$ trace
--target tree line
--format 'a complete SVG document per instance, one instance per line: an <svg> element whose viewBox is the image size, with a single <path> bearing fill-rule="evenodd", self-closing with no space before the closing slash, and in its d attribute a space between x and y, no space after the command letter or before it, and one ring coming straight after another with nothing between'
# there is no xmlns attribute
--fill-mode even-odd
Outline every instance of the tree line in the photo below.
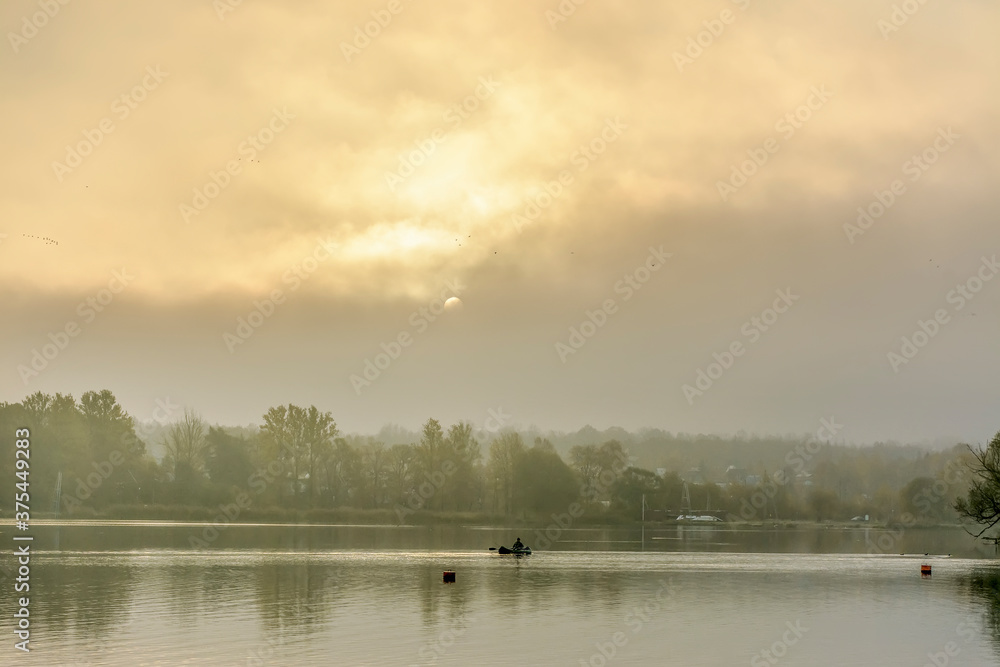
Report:
<svg viewBox="0 0 1000 667"><path fill-rule="evenodd" d="M30 491L33 513L58 511L65 516L99 513L110 516L128 509L155 507L185 519L183 508L216 508L241 496L259 510L314 512L344 510L382 510L402 523L418 513L459 513L501 518L545 518L579 502L591 521L668 518L679 513L708 514L743 520L847 520L868 515L870 520L887 522L906 514L929 523L956 520L955 500L973 487L976 512L991 517L983 488L970 471L977 458L967 446L932 452L908 448L819 446L805 459L774 455L772 469L749 461L744 469L722 471L721 458L685 471L641 468L629 447L616 438L573 444L536 434L533 439L511 429L481 436L468 421L445 426L429 418L410 443L342 433L330 411L290 404L268 408L254 430L211 426L190 408L154 436L128 414L110 390L84 392L78 401L69 395L36 392L18 403L0 403L0 475L14 477L13 434L18 427L31 430ZM677 458L679 448L663 446L663 460ZM726 457L736 457L740 447L724 442ZM776 452L793 451L788 441L771 446ZM701 454L712 457L713 445L702 443ZM646 441L646 461L657 449ZM745 451L764 451L748 443Z"/></svg>

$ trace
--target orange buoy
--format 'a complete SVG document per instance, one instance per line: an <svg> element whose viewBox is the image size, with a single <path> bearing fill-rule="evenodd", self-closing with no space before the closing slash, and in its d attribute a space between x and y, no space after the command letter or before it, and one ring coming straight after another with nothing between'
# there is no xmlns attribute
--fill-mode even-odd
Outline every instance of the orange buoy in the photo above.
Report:
<svg viewBox="0 0 1000 667"><path fill-rule="evenodd" d="M931 576L932 572L932 567L928 564L922 564L921 567L921 576Z"/></svg>
<svg viewBox="0 0 1000 667"><path fill-rule="evenodd" d="M443 583L456 583L456 571L443 571Z"/></svg>

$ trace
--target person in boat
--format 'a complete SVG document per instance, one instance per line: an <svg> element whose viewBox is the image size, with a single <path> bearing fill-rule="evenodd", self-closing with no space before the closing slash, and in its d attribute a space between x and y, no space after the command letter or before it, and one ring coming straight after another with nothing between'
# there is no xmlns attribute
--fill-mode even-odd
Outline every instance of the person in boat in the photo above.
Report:
<svg viewBox="0 0 1000 667"><path fill-rule="evenodd" d="M517 550L522 549L525 547L524 546L519 537L518 537L512 546L512 549Z"/></svg>

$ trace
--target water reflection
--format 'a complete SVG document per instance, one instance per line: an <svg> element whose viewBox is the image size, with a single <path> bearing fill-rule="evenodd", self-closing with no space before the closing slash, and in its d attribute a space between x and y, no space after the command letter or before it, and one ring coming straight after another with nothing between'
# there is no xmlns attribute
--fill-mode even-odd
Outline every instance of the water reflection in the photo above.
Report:
<svg viewBox="0 0 1000 667"><path fill-rule="evenodd" d="M84 662L113 665L159 664L329 664L333 654L344 664L496 664L502 662L577 664L617 630L630 633L617 664L658 664L667 653L683 664L744 664L783 632L784 623L800 620L811 629L787 664L856 664L923 664L951 642L958 642L964 664L991 664L1000 658L1000 572L989 560L935 559L933 578L920 578L921 559L866 555L864 530L756 531L678 526L652 531L643 553L636 531L609 529L570 530L554 550L519 559L490 553L487 546L511 541L505 530L460 528L266 527L233 529L217 540L227 547L199 552L186 547L191 526L70 526L62 528L60 552L49 548L32 560L32 618L41 652L22 662L27 665ZM917 532L898 541L907 548L963 546L951 532ZM664 582L670 582L669 597L633 635L626 618L651 601ZM982 632L969 640L957 631L969 617ZM3 595L0 613L10 618L13 600ZM456 584L442 583L443 570L457 571ZM823 548L829 555L802 553ZM614 543L630 548L609 551Z"/></svg>
<svg viewBox="0 0 1000 667"><path fill-rule="evenodd" d="M1000 570L990 567L976 567L967 576L960 580L961 584L982 607L983 611L981 616L983 628L993 642L998 660L1000 660Z"/></svg>

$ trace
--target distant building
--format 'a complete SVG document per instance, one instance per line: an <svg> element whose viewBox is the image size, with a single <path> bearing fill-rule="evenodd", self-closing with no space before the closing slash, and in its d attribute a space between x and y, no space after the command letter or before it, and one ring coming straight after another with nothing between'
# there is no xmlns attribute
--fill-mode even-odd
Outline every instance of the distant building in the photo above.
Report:
<svg viewBox="0 0 1000 667"><path fill-rule="evenodd" d="M747 485L748 472L746 469L737 467L733 465L730 465L725 472L726 481L730 484L739 485Z"/></svg>

